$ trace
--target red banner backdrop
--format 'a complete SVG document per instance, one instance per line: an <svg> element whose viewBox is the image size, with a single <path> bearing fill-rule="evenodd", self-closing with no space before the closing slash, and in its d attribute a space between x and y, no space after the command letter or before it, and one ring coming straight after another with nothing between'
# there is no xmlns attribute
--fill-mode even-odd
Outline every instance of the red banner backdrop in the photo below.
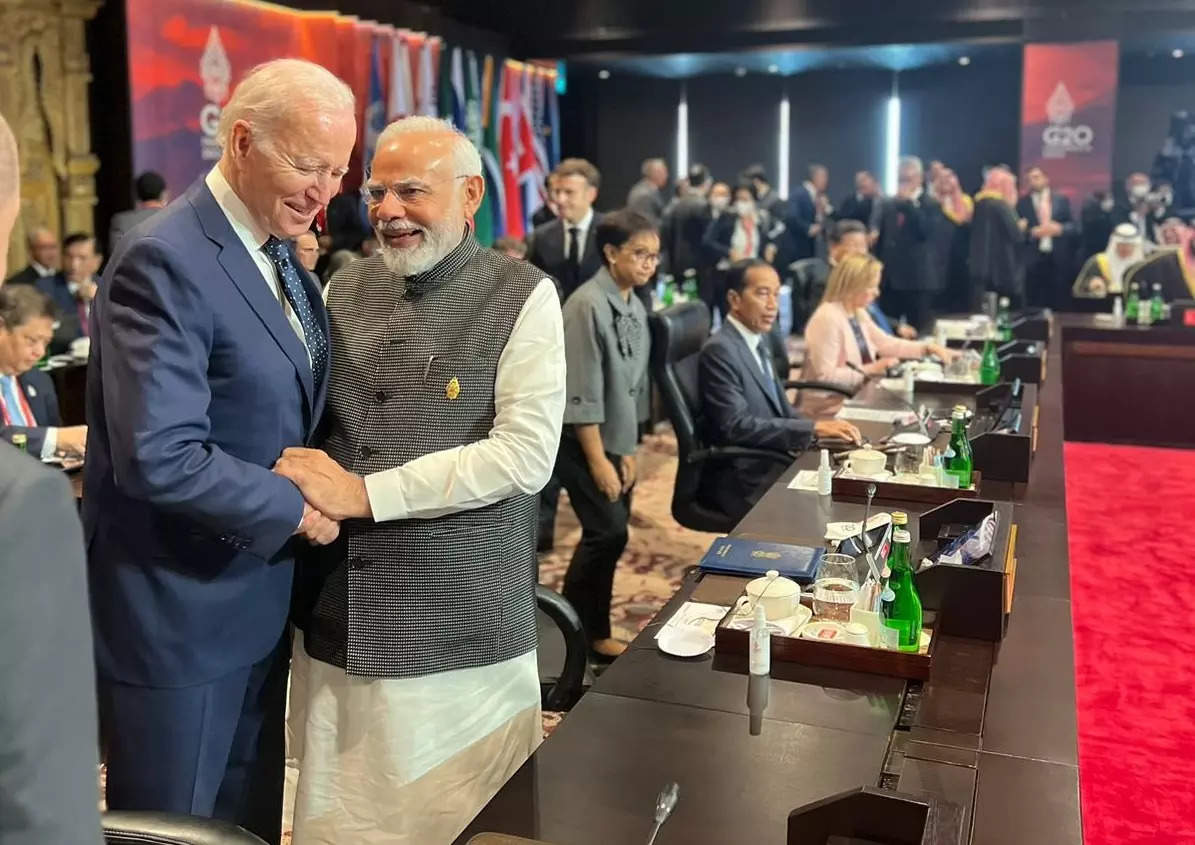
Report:
<svg viewBox="0 0 1195 845"><path fill-rule="evenodd" d="M365 108L370 95L370 54L375 34L394 36L395 28L327 12L304 12L276 5L238 0L126 0L135 173L150 169L160 172L176 196L213 165L220 155L216 132L221 109L238 81L255 65L276 57L298 57L321 63L347 82L357 95L359 137L363 137ZM354 187L360 181L362 144L356 146L346 187ZM413 72L418 73L418 52L412 51Z"/></svg>
<svg viewBox="0 0 1195 845"><path fill-rule="evenodd" d="M1110 187L1118 74L1118 45L1114 40L1065 44L1028 44L1024 47L1021 151L1022 175L1034 166L1041 166L1049 176L1054 189L1066 194L1076 207L1095 190L1106 190Z"/></svg>

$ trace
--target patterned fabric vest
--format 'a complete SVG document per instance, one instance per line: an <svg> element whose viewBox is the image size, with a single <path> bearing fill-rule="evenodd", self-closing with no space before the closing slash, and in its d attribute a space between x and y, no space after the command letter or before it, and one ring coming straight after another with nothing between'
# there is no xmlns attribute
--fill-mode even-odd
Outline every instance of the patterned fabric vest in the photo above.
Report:
<svg viewBox="0 0 1195 845"><path fill-rule="evenodd" d="M342 466L362 476L400 466L427 454L480 441L489 435L495 418L494 391L498 362L524 304L544 275L533 267L482 247L469 235L455 250L428 272L405 280L389 272L380 255L354 262L336 275L330 289L332 367L323 448ZM309 619L297 613L309 655L357 675L399 678L492 664L524 654L535 647L536 496L517 495L492 505L431 519L344 522L340 540L301 563L301 578L315 585Z"/></svg>

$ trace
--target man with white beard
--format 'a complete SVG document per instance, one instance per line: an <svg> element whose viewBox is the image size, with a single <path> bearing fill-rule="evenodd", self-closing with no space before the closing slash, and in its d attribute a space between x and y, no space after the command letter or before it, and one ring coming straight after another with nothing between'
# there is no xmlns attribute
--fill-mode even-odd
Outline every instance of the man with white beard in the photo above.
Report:
<svg viewBox="0 0 1195 845"><path fill-rule="evenodd" d="M485 193L479 154L465 136L440 119L412 116L385 129L363 191L382 251L341 270L329 285L332 363L323 450L287 449L277 465L327 517L342 520L340 541L303 561L297 581L291 698L292 753L300 760L294 843L449 843L537 746L541 735L535 613L537 494L552 474L566 395L562 319L555 284L536 268L478 245L469 222Z"/></svg>

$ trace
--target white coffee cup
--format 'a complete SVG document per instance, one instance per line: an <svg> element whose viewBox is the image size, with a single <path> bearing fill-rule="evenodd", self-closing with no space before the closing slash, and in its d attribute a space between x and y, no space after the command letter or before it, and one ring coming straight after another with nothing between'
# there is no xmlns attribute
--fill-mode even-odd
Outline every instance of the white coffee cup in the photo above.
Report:
<svg viewBox="0 0 1195 845"><path fill-rule="evenodd" d="M752 612L756 604L763 607L766 619L770 621L786 618L794 614L800 595L800 587L796 582L784 577L780 577L778 571L770 569L764 577L754 579L746 585L746 605Z"/></svg>
<svg viewBox="0 0 1195 845"><path fill-rule="evenodd" d="M856 449L849 453L851 472L856 475L867 476L874 476L883 472L886 466L887 456L883 453L873 449Z"/></svg>

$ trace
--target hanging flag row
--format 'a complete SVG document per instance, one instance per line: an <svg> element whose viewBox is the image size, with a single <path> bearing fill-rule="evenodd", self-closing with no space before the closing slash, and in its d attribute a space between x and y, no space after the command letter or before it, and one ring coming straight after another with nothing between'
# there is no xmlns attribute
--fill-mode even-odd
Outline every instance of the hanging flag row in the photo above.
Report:
<svg viewBox="0 0 1195 845"><path fill-rule="evenodd" d="M497 58L458 47L447 48L439 37L378 25L375 29L370 57L369 88L363 107L362 149L365 166L372 159L379 134L389 122L411 115L438 116L450 121L469 137L481 152L486 183L486 196L475 218L476 236L486 246L502 235L523 238L531 229L531 217L545 203L544 178L560 161L559 118L555 68Z"/></svg>

